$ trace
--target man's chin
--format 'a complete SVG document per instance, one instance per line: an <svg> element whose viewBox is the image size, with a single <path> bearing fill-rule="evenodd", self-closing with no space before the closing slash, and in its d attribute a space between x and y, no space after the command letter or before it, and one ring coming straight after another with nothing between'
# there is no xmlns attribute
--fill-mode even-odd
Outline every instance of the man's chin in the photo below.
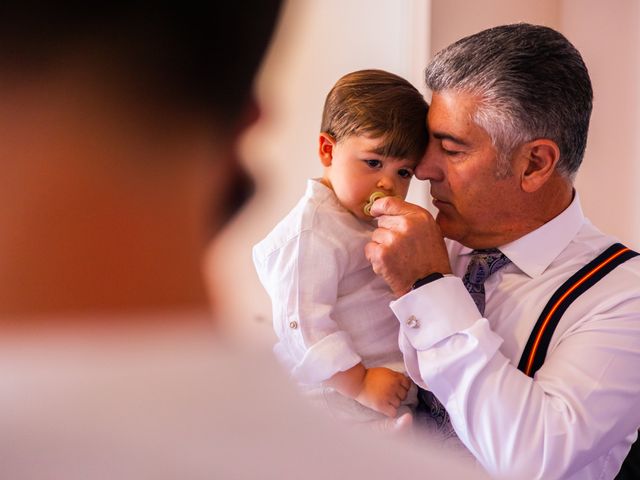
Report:
<svg viewBox="0 0 640 480"><path fill-rule="evenodd" d="M461 232L459 227L451 218L439 211L439 212L436 216L435 220L440 229L443 236L444 237L449 239L458 241L462 237Z"/></svg>

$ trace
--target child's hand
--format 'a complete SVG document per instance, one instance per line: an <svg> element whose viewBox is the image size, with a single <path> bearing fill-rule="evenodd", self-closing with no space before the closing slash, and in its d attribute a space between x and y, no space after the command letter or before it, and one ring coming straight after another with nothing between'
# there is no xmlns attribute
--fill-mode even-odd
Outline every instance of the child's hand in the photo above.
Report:
<svg viewBox="0 0 640 480"><path fill-rule="evenodd" d="M361 404L390 417L395 417L399 406L406 397L411 384L410 379L403 374L384 367L367 369L362 383L362 388L359 393L355 398Z"/></svg>

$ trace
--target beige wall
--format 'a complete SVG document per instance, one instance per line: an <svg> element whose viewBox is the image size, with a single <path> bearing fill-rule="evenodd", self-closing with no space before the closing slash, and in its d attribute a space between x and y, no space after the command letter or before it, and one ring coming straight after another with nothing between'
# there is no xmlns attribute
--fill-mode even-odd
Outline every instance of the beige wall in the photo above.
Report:
<svg viewBox="0 0 640 480"><path fill-rule="evenodd" d="M590 70L595 92L593 119L585 161L576 181L585 211L595 224L636 248L640 248L640 203L636 199L635 185L640 185L640 71L640 3L635 0L473 0L292 0L287 3L281 25L258 82L258 93L263 106L263 118L245 139L242 150L247 166L257 179L257 193L248 207L227 232L209 257L218 261L216 269L207 268L207 276L219 286L221 312L236 333L253 339L273 341L270 319L270 303L254 272L251 260L251 246L261 239L294 204L303 192L306 178L320 175L321 168L315 153L321 110L325 95L340 75L361 68L382 68L403 75L424 92L422 72L431 54L461 37L491 26L521 21L548 25L561 31L580 49ZM425 203L427 184L416 182L409 198L414 202Z"/></svg>
<svg viewBox="0 0 640 480"><path fill-rule="evenodd" d="M523 22L546 25L557 29L559 25L559 15L561 0L432 0L431 27L431 54L436 52L463 37L493 26L512 23Z"/></svg>
<svg viewBox="0 0 640 480"><path fill-rule="evenodd" d="M594 106L586 155L576 183L587 215L602 230L615 235L635 249L640 248L640 142L640 3L636 0L617 0L606 2L595 0L563 0L561 10L562 30L581 52L589 69L594 89Z"/></svg>

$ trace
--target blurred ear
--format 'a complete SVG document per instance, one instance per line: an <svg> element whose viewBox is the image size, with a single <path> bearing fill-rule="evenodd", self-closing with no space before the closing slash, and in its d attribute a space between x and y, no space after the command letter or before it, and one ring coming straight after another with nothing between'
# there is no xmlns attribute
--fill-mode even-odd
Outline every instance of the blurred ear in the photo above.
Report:
<svg viewBox="0 0 640 480"><path fill-rule="evenodd" d="M321 132L319 136L319 157L323 166L327 167L331 166L333 157L333 151L335 147L336 143L333 137L325 132Z"/></svg>
<svg viewBox="0 0 640 480"><path fill-rule="evenodd" d="M559 148L554 141L547 139L538 139L524 144L522 152L523 166L521 180L522 189L528 193L532 193L540 189L553 175L560 157L560 153Z"/></svg>
<svg viewBox="0 0 640 480"><path fill-rule="evenodd" d="M233 141L235 142L242 134L256 123L261 118L261 108L256 98L252 94L243 107L241 113L235 126Z"/></svg>

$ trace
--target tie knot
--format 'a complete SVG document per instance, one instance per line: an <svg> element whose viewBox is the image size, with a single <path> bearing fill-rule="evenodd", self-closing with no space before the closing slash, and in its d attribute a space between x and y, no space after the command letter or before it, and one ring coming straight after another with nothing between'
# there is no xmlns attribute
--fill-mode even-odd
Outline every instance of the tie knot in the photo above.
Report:
<svg viewBox="0 0 640 480"><path fill-rule="evenodd" d="M472 257L468 266L466 278L467 282L478 285L482 285L489 276L510 262L510 260L501 252L496 248L472 251Z"/></svg>
<svg viewBox="0 0 640 480"><path fill-rule="evenodd" d="M490 248L486 249L474 249L471 253L471 255L496 255L494 254L500 255L501 253L499 249L497 248Z"/></svg>

